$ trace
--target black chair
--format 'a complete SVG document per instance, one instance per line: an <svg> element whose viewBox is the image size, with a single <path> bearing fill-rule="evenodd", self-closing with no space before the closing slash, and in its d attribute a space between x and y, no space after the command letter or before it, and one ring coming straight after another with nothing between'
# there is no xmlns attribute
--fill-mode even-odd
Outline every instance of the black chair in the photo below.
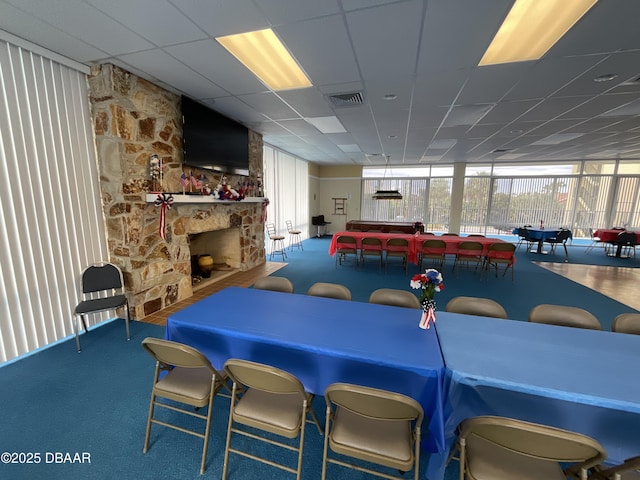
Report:
<svg viewBox="0 0 640 480"><path fill-rule="evenodd" d="M522 243L526 243L527 250L531 249L536 241L530 237L530 233L527 227L522 227L517 229L517 233L519 240L516 246L516 251Z"/></svg>
<svg viewBox="0 0 640 480"><path fill-rule="evenodd" d="M572 239L572 234L571 230L565 229L561 229L555 237L547 238L549 239L544 240L545 243L549 243L551 246L551 254L555 253L555 248L557 244L562 244L565 252L565 260L568 261L568 253L566 243L571 237Z"/></svg>
<svg viewBox="0 0 640 480"><path fill-rule="evenodd" d="M100 262L91 265L82 272L80 283L80 292L81 300L74 310L74 330L76 339L77 351L81 351L79 336L79 320L81 318L85 331L88 331L86 320L86 315L124 308L127 340L131 339L129 327L130 317L127 297L124 293L124 284L122 272L116 265L106 262Z"/></svg>
<svg viewBox="0 0 640 480"><path fill-rule="evenodd" d="M326 225L328 225L332 223L330 222L325 221L324 216L325 215L319 215L317 216L312 216L312 225L316 226L317 228L317 232L316 236L319 238L323 236L325 232L326 229Z"/></svg>
<svg viewBox="0 0 640 480"><path fill-rule="evenodd" d="M637 240L637 235L633 232L626 232L626 231L619 234L615 242L616 248L616 256L624 258L633 257L635 258L635 248L638 243Z"/></svg>

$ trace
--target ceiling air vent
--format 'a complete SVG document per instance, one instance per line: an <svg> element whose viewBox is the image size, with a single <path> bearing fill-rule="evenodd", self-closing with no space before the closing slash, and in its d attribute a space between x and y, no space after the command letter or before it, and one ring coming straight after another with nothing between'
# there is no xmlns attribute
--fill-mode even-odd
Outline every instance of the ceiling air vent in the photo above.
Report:
<svg viewBox="0 0 640 480"><path fill-rule="evenodd" d="M332 104L337 107L355 106L364 105L364 95L360 92L351 92L349 93L345 93L333 95L329 95L328 97Z"/></svg>

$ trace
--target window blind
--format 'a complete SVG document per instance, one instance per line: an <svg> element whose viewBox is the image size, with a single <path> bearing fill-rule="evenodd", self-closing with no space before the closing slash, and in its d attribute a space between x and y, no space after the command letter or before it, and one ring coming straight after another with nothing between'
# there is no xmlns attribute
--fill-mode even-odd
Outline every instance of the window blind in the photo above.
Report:
<svg viewBox="0 0 640 480"><path fill-rule="evenodd" d="M90 263L108 258L103 212L101 208L98 171L85 74L25 48L0 39L0 232L0 364L71 335L73 331L73 310L78 300L78 278L83 268Z"/></svg>

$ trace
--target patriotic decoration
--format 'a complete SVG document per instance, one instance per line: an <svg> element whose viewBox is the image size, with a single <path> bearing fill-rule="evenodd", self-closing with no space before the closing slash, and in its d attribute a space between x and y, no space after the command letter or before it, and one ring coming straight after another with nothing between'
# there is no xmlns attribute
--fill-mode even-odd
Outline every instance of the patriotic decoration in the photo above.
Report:
<svg viewBox="0 0 640 480"><path fill-rule="evenodd" d="M262 214L262 222L265 223L267 219L267 208L269 204L269 200L270 199L266 198L263 200L262 207L263 207Z"/></svg>
<svg viewBox="0 0 640 480"><path fill-rule="evenodd" d="M422 313L419 325L420 329L429 329L431 325L435 323L436 315L435 316L436 304L434 298L435 292L439 292L444 289L443 277L440 272L434 269L428 269L422 274L417 274L413 276L410 282L411 288L421 290L420 301L422 308Z"/></svg>
<svg viewBox="0 0 640 480"><path fill-rule="evenodd" d="M166 211L170 209L174 200L173 196L170 194L163 193L158 195L154 203L156 207L160 207L160 215L159 230L159 234L162 239L166 241Z"/></svg>
<svg viewBox="0 0 640 480"><path fill-rule="evenodd" d="M197 177L192 174L191 175L190 179L191 183L195 189L200 190L203 186L203 182Z"/></svg>
<svg viewBox="0 0 640 480"><path fill-rule="evenodd" d="M183 172L180 178L180 182L182 186L186 188L190 184L190 180L189 179L184 172Z"/></svg>

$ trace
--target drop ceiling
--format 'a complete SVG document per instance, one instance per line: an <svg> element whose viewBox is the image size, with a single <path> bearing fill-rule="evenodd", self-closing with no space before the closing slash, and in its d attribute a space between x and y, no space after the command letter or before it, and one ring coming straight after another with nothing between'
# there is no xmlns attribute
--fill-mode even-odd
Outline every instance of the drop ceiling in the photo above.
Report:
<svg viewBox="0 0 640 480"><path fill-rule="evenodd" d="M318 164L381 165L388 155L390 164L418 165L427 163L566 161L586 159L640 159L640 0L600 0L541 60L483 67L476 66L511 6L513 0L329 0L0 0L0 29L86 65L113 63L176 93L185 94L263 134L265 142ZM213 39L218 36L266 28L271 26L312 80L312 88L276 92L269 90ZM314 118L335 116L347 132L322 134L311 122ZM615 77L602 83L593 80L608 75Z"/></svg>

